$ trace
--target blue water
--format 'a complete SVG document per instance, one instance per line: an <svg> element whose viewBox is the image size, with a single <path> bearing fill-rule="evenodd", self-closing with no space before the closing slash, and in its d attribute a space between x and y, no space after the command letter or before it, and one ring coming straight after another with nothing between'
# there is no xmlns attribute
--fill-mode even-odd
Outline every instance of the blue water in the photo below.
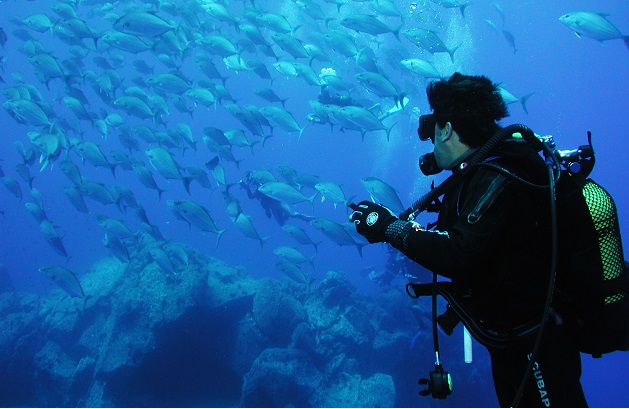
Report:
<svg viewBox="0 0 629 409"><path fill-rule="evenodd" d="M424 91L428 81L398 64L402 58L423 58L431 62L443 77L456 72L486 75L518 97L535 92L526 103L528 115L517 101L509 106L511 115L501 124L524 123L540 134L552 134L560 149L572 149L586 142L586 132L591 130L598 160L591 176L612 194L618 207L621 232L625 234L625 251L629 228L629 198L624 182L624 170L628 166L625 116L629 100L629 51L621 39L600 43L590 38L579 38L557 18L565 13L580 10L604 12L622 33L629 34L629 12L624 1L575 1L567 5L545 1L498 2L504 12L504 23L493 2L477 0L465 9L465 19L457 8L446 8L429 1L394 1L404 19L403 30L417 26L435 31L450 49L459 45L452 62L448 53L431 54L411 43L403 34L398 41L393 34L359 34L340 25L338 19L373 8L369 2L350 2L338 13L335 4L315 2L332 20L328 26L355 36L359 46L373 49L382 72L409 97L407 108L385 120L386 127L396 123L388 141L384 131L367 132L363 141L359 132L308 122L309 100L316 100L321 87L308 84L302 77L284 77L271 65L277 61L260 52L242 51L244 60L256 59L268 66L273 82L252 73L230 71L217 55L212 60L226 80L225 86L238 105L281 106L258 97L251 91L258 87L272 88L286 103L285 107L305 130L302 135L275 127L272 137L250 149L233 147L233 153L240 165L221 159L227 183L238 183L249 171L269 169L282 181L276 166L286 165L300 174L318 175L321 180L340 185L346 196L361 200L369 197L359 179L368 176L378 177L394 187L406 207L429 188L432 179L421 175L416 159L432 148L416 140L417 115L429 111ZM46 264L59 264L75 272L79 280L98 260L111 255L102 242L104 233L95 216L102 215L123 220L133 232L141 228L137 216L86 199L90 214L78 212L63 194L63 187L72 184L57 166L66 153L41 171L38 160L29 167L33 187L40 191L48 218L59 232L68 255L67 259L55 253L24 206L31 198L28 185L14 169L22 159L13 145L16 140L32 148L27 133L39 130L35 125L18 123L5 109L0 110L0 168L19 183L24 198L19 199L4 187L0 187L0 263L4 290L45 296L58 287L36 270ZM314 247L296 244L237 184L229 190L239 199L243 212L250 216L260 236L269 238L262 248L257 240L245 237L230 221L219 187L210 174L213 192L192 181L189 195L179 180L167 180L155 171L142 150L154 145L139 139L141 148L131 156L145 163L164 192L162 198L139 182L133 172L118 168L114 179L109 169L82 164L75 151L69 154L84 178L111 186L117 183L131 189L152 222L168 241L187 244L202 253L222 260L229 265L242 265L254 278L282 279L273 250L281 246L294 246L311 258ZM8 38L2 50L1 89L23 83L34 85L59 119L77 122L76 117L61 100L65 95L63 79L53 78L46 84L42 83L14 31L21 28L41 43L42 51L62 61L71 57L69 46L49 31L40 33L19 23L33 14L44 13L54 21L61 17L52 10L53 1L0 1L0 25ZM387 246L366 246L360 255L353 246L339 246L301 220L290 220L320 243L314 266L302 265L316 281L324 280L328 271L343 271L359 291L367 295L379 294L382 287L359 272L369 267L382 272L388 259ZM169 149L180 166L194 165L206 170L205 163L217 155L202 142L203 128L245 129L225 108L228 98L215 107L196 106L192 116L179 112L172 104L172 94L166 94L171 112L162 118L169 129L182 122L191 126L198 150ZM589 405L603 407L629 406L625 391L629 367L629 354L616 353L597 360L583 355L583 383ZM100 40L97 49L88 37L81 42L88 55L80 59L82 72L104 73L92 58L124 58L124 64L115 69L122 81L114 95L118 99L139 74L131 62L141 58L158 73L171 71L150 50L135 54L110 48ZM416 405L455 405L496 404L484 350L476 344L475 363L460 368L483 379L473 388L462 386L455 393L471 392L481 400L460 399L437 402L418 397ZM352 87L351 96L385 111L395 106L393 99L376 97L354 80L357 62L328 48L331 62L312 61L315 73L330 67ZM293 36L314 44L326 30L324 23L308 16L294 2L255 1L260 10L283 15L292 26L303 25ZM219 229L228 228L216 248L216 237L175 218L165 200L192 200L206 207ZM129 115L95 95L88 76L74 84L89 98L88 110L102 117L118 111L130 127L142 123L164 131L165 127ZM111 29L113 20L100 2L82 1L75 11L97 34ZM105 154L121 147L117 129L110 126L106 139L85 120L78 123L83 135L66 129L67 138L85 139L97 143ZM349 211L317 196L312 206L308 202L297 203L293 210L345 224ZM176 54L172 58L180 73L192 81L208 80L193 64L201 45L194 43L182 61ZM229 23L198 13L207 23L199 34L244 38ZM273 31L260 27L281 62L294 59L269 39ZM445 360L462 360L457 349L462 337L457 336L443 341L454 354ZM138 2L118 2L111 12L120 15L142 4ZM243 2L230 1L226 8L236 17L245 16ZM400 17L378 17L390 27L398 28ZM178 24L182 16L166 13L165 8L156 13ZM417 369L418 374L429 371L430 347L417 352L427 356L428 367ZM500 30L507 30L514 35L516 52ZM193 9L192 3L175 2L183 10ZM260 137L246 131L249 141L260 141ZM498 33L484 20L491 20L498 28Z"/></svg>

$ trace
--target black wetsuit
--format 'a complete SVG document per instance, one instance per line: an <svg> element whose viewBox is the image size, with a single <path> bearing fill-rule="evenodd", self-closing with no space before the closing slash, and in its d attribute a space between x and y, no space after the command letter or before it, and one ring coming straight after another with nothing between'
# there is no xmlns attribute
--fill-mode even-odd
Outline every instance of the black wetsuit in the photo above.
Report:
<svg viewBox="0 0 629 409"><path fill-rule="evenodd" d="M436 232L403 228L402 221L396 221L387 232L387 240L411 259L440 275L451 278L458 294L475 317L489 327L498 331L508 331L517 326L540 320L547 292L551 258L549 194L547 189L535 189L507 178L492 203L481 212L477 221L469 217L500 173L492 169L481 167L471 171L444 195ZM564 333L562 328L552 322L547 325L535 368L519 405L526 407L580 407L587 406L580 382L581 364L579 350ZM534 342L533 337L516 342L512 342L504 349L488 348L491 356L494 385L501 406L510 406L524 374ZM548 184L547 171L542 158L525 142L509 140L503 143L498 151L487 161L507 169L524 179L539 184Z"/></svg>

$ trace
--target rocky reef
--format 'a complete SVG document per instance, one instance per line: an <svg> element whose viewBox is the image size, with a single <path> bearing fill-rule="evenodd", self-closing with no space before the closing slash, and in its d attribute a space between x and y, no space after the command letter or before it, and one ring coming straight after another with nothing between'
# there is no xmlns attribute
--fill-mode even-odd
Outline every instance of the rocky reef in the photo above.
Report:
<svg viewBox="0 0 629 409"><path fill-rule="evenodd" d="M113 257L102 260L80 279L88 300L72 298L60 288L43 297L5 291L0 297L0 406L162 407L166 406L325 407L387 407L417 405L416 350L410 348L419 328L417 314L412 313L402 288L388 290L373 298L360 294L341 272L329 272L325 279L307 286L290 279L255 279L242 269L202 255L189 247L178 245L179 261L171 271L166 271L155 262L155 250L163 248L163 243L149 241L143 244L129 263L122 263ZM430 329L426 326L414 341L431 346ZM412 390L411 394L399 394L400 388Z"/></svg>

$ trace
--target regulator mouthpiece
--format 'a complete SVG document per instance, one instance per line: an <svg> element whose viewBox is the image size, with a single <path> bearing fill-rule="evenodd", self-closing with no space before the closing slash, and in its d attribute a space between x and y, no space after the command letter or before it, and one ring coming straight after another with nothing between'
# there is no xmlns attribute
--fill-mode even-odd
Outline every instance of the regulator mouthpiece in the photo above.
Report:
<svg viewBox="0 0 629 409"><path fill-rule="evenodd" d="M428 153L423 155L419 158L419 167L421 171L424 175L429 176L437 174L443 170L437 165L436 159L434 153Z"/></svg>

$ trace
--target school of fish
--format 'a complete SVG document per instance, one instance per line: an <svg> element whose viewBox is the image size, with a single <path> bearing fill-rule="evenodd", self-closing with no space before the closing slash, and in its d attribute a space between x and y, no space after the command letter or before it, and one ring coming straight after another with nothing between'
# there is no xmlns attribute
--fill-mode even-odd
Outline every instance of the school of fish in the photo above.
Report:
<svg viewBox="0 0 629 409"><path fill-rule="evenodd" d="M286 2L252 0L120 1L68 0L37 8L37 2L25 2L21 15L6 16L0 31L0 80L4 97L3 108L25 131L12 142L22 160L18 163L0 162L0 180L38 223L43 237L62 262L79 249L65 249L62 227L47 217L45 200L37 189L37 175L43 171L62 172L68 179L62 193L78 213L99 212L94 202L119 209L119 219L96 214L93 219L103 231L103 245L122 262L130 262L139 234L148 234L164 244L153 259L168 274L176 274L181 254L148 218L144 207L168 208L177 222L216 235L216 246L229 226L218 226L206 203L223 199L234 229L263 246L269 237L259 236L254 219L242 211L234 185L246 189L250 200L258 200L279 223L287 243L272 250L278 270L309 285L312 280L302 267L304 263L314 266L319 243L316 234L341 246L354 246L361 254L364 244L343 223L316 217L315 198L342 208L350 201L341 188L343 180L327 181L281 164L271 169L251 169L246 158L267 148L269 138L306 138L310 129L324 124L333 132L380 135L386 144L400 116L408 114L408 101L422 94L428 81L452 74L434 65L434 53L446 53L454 65L460 44L452 43L429 19L439 13L460 13L460 19L470 18L473 2L437 0L414 3L402 10L392 0L298 0ZM600 40L628 39L601 14L580 12L567 14L559 19L578 34ZM405 208L394 188L381 179L366 175L361 181L370 197L399 213ZM40 268L48 277L59 277L75 296L86 297L71 270L52 265ZM299 101L273 86L277 78L288 78L314 90ZM259 85L244 97L233 98L229 88L238 74L256 77ZM154 203L140 203L124 180L135 177L146 189L155 190ZM502 20L502 29L489 19L484 19L516 53L515 38L505 27L505 15L499 3L493 6ZM191 189L207 189L204 201L169 194L165 181L180 184L189 196ZM25 82L26 73L4 71L6 63L18 58L37 80ZM109 174L96 181L83 177L80 165L105 168ZM506 103L520 102L523 109L532 92L519 98L502 88ZM225 127L220 120L204 121L207 115L232 117L241 126ZM130 209L143 227L135 233L127 227ZM311 203L313 211L308 215L293 210L297 203ZM201 161L187 151L203 152L213 159ZM286 106L299 107L310 112L302 117ZM118 140L116 149L104 148L103 141ZM303 254L307 246L313 246L314 255ZM133 76L120 75L132 66ZM20 53L7 53L9 45ZM220 194L208 195L217 188Z"/></svg>

